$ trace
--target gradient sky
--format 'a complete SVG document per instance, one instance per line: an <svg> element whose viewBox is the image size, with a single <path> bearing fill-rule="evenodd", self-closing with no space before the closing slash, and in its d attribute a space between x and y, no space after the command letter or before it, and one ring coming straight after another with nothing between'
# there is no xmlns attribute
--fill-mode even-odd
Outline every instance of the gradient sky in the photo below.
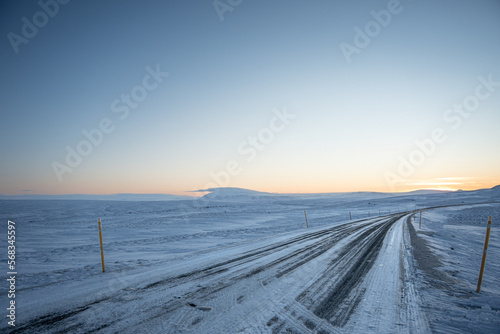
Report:
<svg viewBox="0 0 500 334"><path fill-rule="evenodd" d="M60 6L53 17L38 13L44 9L36 2L20 1L1 2L2 37L1 51L0 194L55 194L178 193L217 186L240 187L272 192L402 191L422 188L477 189L500 184L500 1L465 1L403 0L396 6L387 1L345 1L247 0L219 14L211 1L72 1ZM82 131L98 128L103 119L111 120L113 128L74 169L66 163L67 147L76 150L80 142L87 140ZM168 73L125 118L122 94L140 93L146 74L157 68ZM342 42L355 46L356 26L363 32L368 23L370 44L361 46L348 62L341 48ZM441 128L446 140L427 147L429 154L419 153L416 142L431 138L434 130ZM473 103L477 90L483 97L466 118L447 110L463 103ZM13 46L12 36L23 38L24 16L30 24L38 20L38 33ZM396 11L381 26L370 13L389 9ZM296 118L283 122L275 117L285 111ZM480 88L482 78L499 84ZM68 167L58 177L53 165ZM156 82L150 77L146 80L150 87Z"/></svg>

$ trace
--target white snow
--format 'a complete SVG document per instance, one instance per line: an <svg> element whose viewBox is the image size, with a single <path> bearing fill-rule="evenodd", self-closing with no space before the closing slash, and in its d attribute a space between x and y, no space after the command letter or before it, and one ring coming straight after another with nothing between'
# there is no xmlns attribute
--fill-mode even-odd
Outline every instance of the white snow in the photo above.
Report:
<svg viewBox="0 0 500 334"><path fill-rule="evenodd" d="M105 333L141 331L145 333L198 332L202 328L204 333L238 332L247 333L278 332L319 333L366 333L455 332L498 333L500 329L500 287L499 238L500 204L474 204L500 202L499 190L453 193L431 192L400 194L369 193L281 195L236 189L221 189L201 199L166 201L48 200L0 200L1 229L7 231L7 220L16 221L17 307L16 327L23 332L55 332L61 330L80 332L95 330ZM361 299L343 326L313 314L315 300L297 297L306 289L329 292L350 262L333 263L352 242L371 226L377 226L397 211L406 213L387 232L379 253L368 272L353 289L352 295ZM414 259L406 218L416 209L448 205L460 205L423 211L422 230L418 229L418 218L412 223L418 237L426 240L432 253L441 261L434 270L445 276L433 277L434 272L423 270L418 259ZM481 294L475 293L486 224L487 215L493 216L493 228ZM106 268L106 273L101 272L97 217L102 220ZM36 327L36 318L60 314L68 315L61 321ZM345 235L324 232L343 224L361 229ZM7 307L7 284L0 284L1 308ZM287 245L243 260L234 260L276 245ZM231 264L217 267L220 272L206 268L226 262ZM6 238L0 238L0 249L7 249ZM203 268L208 269L185 278L178 278ZM338 307L349 308L349 298ZM304 209L307 213L309 229L305 226ZM0 328L8 329L5 318ZM306 258L298 268L292 266Z"/></svg>
<svg viewBox="0 0 500 334"><path fill-rule="evenodd" d="M500 221L500 203L483 205L450 207L438 209L423 213L422 222L422 237L426 239L434 253L438 256L441 262L439 270L446 275L441 289L430 288L428 283L423 282L419 284L424 296L428 301L428 313L430 318L435 324L435 331L444 333L452 331L456 333L500 333L500 260L500 233L498 225ZM475 293L478 280L485 238L488 216L492 216L493 225L491 232L484 274L480 293ZM414 225L418 230L418 220Z"/></svg>

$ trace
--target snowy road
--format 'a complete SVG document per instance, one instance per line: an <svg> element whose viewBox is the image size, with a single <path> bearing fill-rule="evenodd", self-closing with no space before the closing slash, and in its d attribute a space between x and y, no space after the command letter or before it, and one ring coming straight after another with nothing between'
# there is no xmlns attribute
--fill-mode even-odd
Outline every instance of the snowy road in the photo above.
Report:
<svg viewBox="0 0 500 334"><path fill-rule="evenodd" d="M376 331L391 332L409 331L416 326L425 328L425 322L419 315L409 281L405 277L411 268L405 258L404 238L405 222L409 215L402 213L298 233L271 237L220 249L180 260L167 262L167 268L138 271L113 279L118 283L116 289L101 280L87 280L86 284L95 284L94 290L87 287L80 289L77 281L69 290L74 291L54 309L44 310L41 303L31 301L36 316L17 328L16 333L73 332L135 333L139 327L146 333L239 333L323 333ZM86 300L78 305L75 300ZM111 277L120 273L108 273Z"/></svg>

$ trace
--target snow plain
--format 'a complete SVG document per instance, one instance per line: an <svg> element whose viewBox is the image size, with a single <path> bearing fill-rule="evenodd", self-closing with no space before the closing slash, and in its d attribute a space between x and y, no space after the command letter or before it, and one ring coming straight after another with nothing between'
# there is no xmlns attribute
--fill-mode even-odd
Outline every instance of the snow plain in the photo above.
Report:
<svg viewBox="0 0 500 334"><path fill-rule="evenodd" d="M56 200L0 200L1 229L7 232L7 219L16 222L17 306L16 328L9 327L5 319L0 325L0 330L17 333L89 332L198 333L430 333L500 333L500 254L498 224L500 220L500 192L499 187L471 192L418 192L402 194L362 193L336 194L277 195L230 188L214 190L202 199L161 201ZM488 215L493 217L493 227L481 294L475 292ZM97 217L102 219L106 267L106 273L101 272ZM7 283L0 286L0 307L7 308ZM422 230L419 223L415 210L423 209ZM7 249L6 238L0 238L0 249ZM309 228L305 224L304 209L307 213Z"/></svg>

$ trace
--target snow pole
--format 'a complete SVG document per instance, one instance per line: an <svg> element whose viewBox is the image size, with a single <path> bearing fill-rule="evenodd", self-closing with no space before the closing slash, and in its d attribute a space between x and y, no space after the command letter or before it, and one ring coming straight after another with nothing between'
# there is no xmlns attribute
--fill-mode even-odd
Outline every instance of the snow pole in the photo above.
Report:
<svg viewBox="0 0 500 334"><path fill-rule="evenodd" d="M351 212L349 212L349 219L352 220L351 216Z"/></svg>
<svg viewBox="0 0 500 334"><path fill-rule="evenodd" d="M306 212L304 209L305 218L306 222L306 228L308 228L308 225Z"/></svg>
<svg viewBox="0 0 500 334"><path fill-rule="evenodd" d="M476 292L478 293L480 292L483 276L486 258L489 241L491 226L492 221L492 217L490 215L488 220L487 227L487 231L486 233L484 246L480 271Z"/></svg>
<svg viewBox="0 0 500 334"><path fill-rule="evenodd" d="M101 222L99 217L98 222L99 232L100 246L101 256L102 268L102 272L105 272L105 268L104 257L103 248L102 233Z"/></svg>
<svg viewBox="0 0 500 334"><path fill-rule="evenodd" d="M422 210L420 210L420 218L419 225L419 229L421 229L422 214Z"/></svg>

